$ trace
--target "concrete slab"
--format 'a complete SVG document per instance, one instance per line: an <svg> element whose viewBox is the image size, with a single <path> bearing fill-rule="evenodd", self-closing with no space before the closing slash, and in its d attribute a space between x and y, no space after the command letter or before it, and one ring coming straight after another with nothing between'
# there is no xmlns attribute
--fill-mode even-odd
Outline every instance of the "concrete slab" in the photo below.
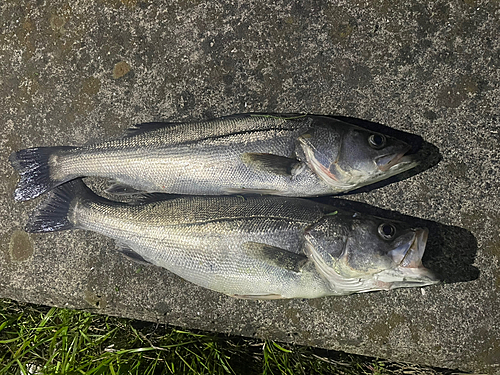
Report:
<svg viewBox="0 0 500 375"><path fill-rule="evenodd" d="M0 297L92 311L248 336L256 336L423 364L479 372L500 373L500 267L500 152L499 117L500 81L499 2L467 1L374 1L230 2L114 0L86 1L4 1L0 6L0 132ZM26 147L84 143L90 139L114 135L134 123L159 120L191 120L252 111L334 114L368 120L418 135L438 149L443 159L435 166L405 180L347 198L429 221L431 236L427 263L443 272L447 283L420 290L414 289L311 300L257 302L236 300L194 286L158 268L136 266L114 251L112 240L81 231L32 236L21 231L29 213L39 201L15 204L11 195L18 178L7 162L10 152Z"/></svg>

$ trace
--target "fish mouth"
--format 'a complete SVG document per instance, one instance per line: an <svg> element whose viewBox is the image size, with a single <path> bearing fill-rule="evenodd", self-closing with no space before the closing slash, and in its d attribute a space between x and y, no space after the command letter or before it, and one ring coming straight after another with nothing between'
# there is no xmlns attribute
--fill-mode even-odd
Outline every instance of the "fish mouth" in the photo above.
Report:
<svg viewBox="0 0 500 375"><path fill-rule="evenodd" d="M407 241L392 251L391 254L396 265L394 268L383 271L376 275L377 286L386 290L405 287L421 287L436 284L440 282L433 272L423 266L422 259L425 249L428 236L428 229L424 228L413 229L413 236Z"/></svg>
<svg viewBox="0 0 500 375"><path fill-rule="evenodd" d="M385 172L397 165L404 165L416 163L413 157L409 155L405 155L411 148L410 144L406 146L400 153L394 154L393 153L379 156L380 157L375 158L375 162L377 166L380 171Z"/></svg>
<svg viewBox="0 0 500 375"><path fill-rule="evenodd" d="M425 251L426 244L428 237L428 228L419 228L415 230L412 242L408 249L404 255L398 267L409 268L414 268L423 267L421 260Z"/></svg>
<svg viewBox="0 0 500 375"><path fill-rule="evenodd" d="M414 234L413 239L411 243L400 262L397 268L403 272L407 278L414 279L427 284L438 282L438 278L428 269L423 266L422 260L425 250L429 232L427 228L416 228Z"/></svg>

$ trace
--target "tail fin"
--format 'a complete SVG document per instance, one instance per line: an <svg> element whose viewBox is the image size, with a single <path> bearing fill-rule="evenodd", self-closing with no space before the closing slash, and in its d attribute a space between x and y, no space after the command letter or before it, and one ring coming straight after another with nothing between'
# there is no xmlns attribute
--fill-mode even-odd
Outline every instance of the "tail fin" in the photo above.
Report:
<svg viewBox="0 0 500 375"><path fill-rule="evenodd" d="M76 147L44 147L42 148L32 148L22 150L12 153L9 159L12 166L20 173L20 180L14 194L15 200L20 201L28 200L34 198L47 191L73 178L68 176L68 179L56 180L51 177L50 157L59 151L73 149Z"/></svg>
<svg viewBox="0 0 500 375"><path fill-rule="evenodd" d="M88 198L95 195L83 182L82 179L76 179L61 186L48 193L47 199L38 206L35 211L31 214L25 229L29 233L51 232L56 231L67 230L75 227L76 223L72 222L71 217L77 199Z"/></svg>

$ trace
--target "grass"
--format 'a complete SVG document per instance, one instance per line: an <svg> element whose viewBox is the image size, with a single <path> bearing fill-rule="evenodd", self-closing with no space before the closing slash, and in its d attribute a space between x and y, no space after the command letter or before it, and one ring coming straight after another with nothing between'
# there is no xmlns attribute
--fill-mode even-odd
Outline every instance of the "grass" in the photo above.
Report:
<svg viewBox="0 0 500 375"><path fill-rule="evenodd" d="M369 374L439 374L436 370L400 364L392 364L370 358L280 343L220 335L210 333L190 332L166 326L120 318L97 315L88 312L29 305L0 299L0 374L142 374L306 374L344 374L348 375Z"/></svg>

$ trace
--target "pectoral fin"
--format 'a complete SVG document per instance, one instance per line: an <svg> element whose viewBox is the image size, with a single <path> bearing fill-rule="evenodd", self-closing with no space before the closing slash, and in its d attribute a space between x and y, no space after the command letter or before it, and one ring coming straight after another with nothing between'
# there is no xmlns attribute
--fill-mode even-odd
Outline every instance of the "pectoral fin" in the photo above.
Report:
<svg viewBox="0 0 500 375"><path fill-rule="evenodd" d="M344 277L337 272L335 268L328 265L311 243L307 241L306 243L305 250L309 259L314 263L316 269L323 279L324 279L330 284L330 288L338 294L341 295L345 295L353 293L357 293L366 292L374 290L378 290L381 288L375 289L373 288L367 279L355 277L349 278Z"/></svg>
<svg viewBox="0 0 500 375"><path fill-rule="evenodd" d="M281 248L275 247L267 244L254 242L248 242L243 245L243 248L247 256L257 259L273 266L283 268L295 272L300 272L303 265L307 262L308 258L304 255L294 253Z"/></svg>
<svg viewBox="0 0 500 375"><path fill-rule="evenodd" d="M280 156L272 154L260 153L244 153L241 157L242 161L247 165L252 168L280 175L291 176L297 174L302 164L297 159Z"/></svg>

